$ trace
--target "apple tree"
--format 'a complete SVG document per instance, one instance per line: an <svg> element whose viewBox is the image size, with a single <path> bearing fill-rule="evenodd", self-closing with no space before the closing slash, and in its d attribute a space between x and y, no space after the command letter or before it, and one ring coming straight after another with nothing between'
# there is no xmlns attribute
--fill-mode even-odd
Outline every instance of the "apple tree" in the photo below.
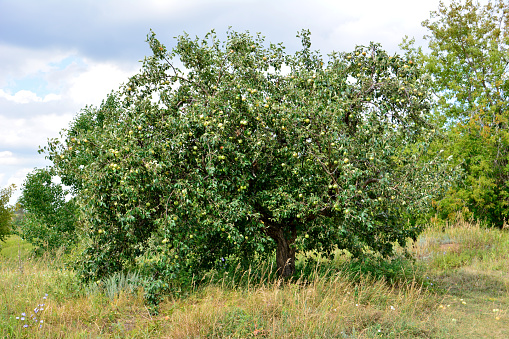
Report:
<svg viewBox="0 0 509 339"><path fill-rule="evenodd" d="M302 50L289 55L281 44L266 44L263 37L230 31L222 43L212 31L202 39L181 35L173 49L167 49L152 32L147 38L154 55L144 59L142 69L118 91L111 94L100 107L86 107L63 134L63 141L51 140L45 149L65 184L75 187L84 215L90 240L80 266L83 279L96 279L121 269L142 268L162 289L175 278L214 267L223 257L247 265L257 258L266 258L275 252L279 276L287 277L295 273L295 252L315 250L329 256L337 249L346 249L357 256L367 252L390 256L395 242L404 245L408 238L415 239L421 230L417 217L448 184L450 174L436 156L426 162L418 161L437 132L425 121L430 107L429 79L413 61L398 55L389 55L378 45L360 46L348 53L333 52L326 58L311 49L310 32L301 31Z"/></svg>

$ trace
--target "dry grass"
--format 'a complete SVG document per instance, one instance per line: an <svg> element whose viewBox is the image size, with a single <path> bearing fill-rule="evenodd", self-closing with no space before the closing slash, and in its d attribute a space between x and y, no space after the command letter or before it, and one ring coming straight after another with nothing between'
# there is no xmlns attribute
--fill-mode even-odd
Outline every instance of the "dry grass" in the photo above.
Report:
<svg viewBox="0 0 509 339"><path fill-rule="evenodd" d="M453 223L442 225L434 225L427 230L414 245L413 250L417 257L421 258L422 264L426 265L429 276L443 293L443 300L436 309L442 320L440 326L455 338L509 338L509 233L507 228L503 229L486 228L478 222L469 222L460 219Z"/></svg>
<svg viewBox="0 0 509 339"><path fill-rule="evenodd" d="M255 337L278 338L301 338L305 337L318 338L344 337L369 338L374 336L415 338L420 337L428 337L437 330L430 312L438 300L432 295L416 284L409 284L403 289L396 289L381 281L364 280L355 284L340 273L327 278L316 278L310 284L275 282L269 285L256 286L250 290L223 288L219 285L208 285L191 299L168 301L162 305L161 312L165 336L169 338L236 338Z"/></svg>
<svg viewBox="0 0 509 339"><path fill-rule="evenodd" d="M77 282L72 271L63 268L58 258L31 259L25 255L21 273L17 258L0 258L0 337L17 338L306 338L509 338L509 233L505 230L487 229L478 224L459 221L455 224L430 227L410 248L418 259L414 277L392 285L383 279L375 280L367 276L352 277L351 272L345 271L344 258L330 263L326 274L318 270L306 280L302 277L290 283L268 278L260 280L254 276L268 276L269 268L258 268L251 272L226 272L221 276L210 276L186 298L164 300L157 316L151 315L144 304L142 289L135 293L123 292L110 300L100 288L87 294ZM35 307L45 302L44 310L38 313L38 320L44 320L41 328L34 326L23 328L24 322L16 318L24 311L28 318Z"/></svg>

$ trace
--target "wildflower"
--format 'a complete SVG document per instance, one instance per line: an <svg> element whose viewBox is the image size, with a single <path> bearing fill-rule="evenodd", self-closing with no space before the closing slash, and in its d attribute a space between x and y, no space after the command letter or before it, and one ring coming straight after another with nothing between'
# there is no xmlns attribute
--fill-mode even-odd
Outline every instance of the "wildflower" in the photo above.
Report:
<svg viewBox="0 0 509 339"><path fill-rule="evenodd" d="M391 310L395 310L394 306L391 305L390 308Z"/></svg>

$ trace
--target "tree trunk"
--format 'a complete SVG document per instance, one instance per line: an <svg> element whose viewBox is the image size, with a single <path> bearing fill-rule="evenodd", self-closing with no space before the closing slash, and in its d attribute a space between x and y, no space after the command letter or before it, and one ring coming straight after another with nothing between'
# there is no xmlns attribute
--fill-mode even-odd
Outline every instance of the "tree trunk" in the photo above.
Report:
<svg viewBox="0 0 509 339"><path fill-rule="evenodd" d="M266 225L265 233L277 243L276 254L277 271L280 278L286 278L292 276L295 271L295 248L291 246L294 242L296 238L296 232L294 224L290 222L285 225L272 223L268 217L261 221ZM286 228L287 232L282 231Z"/></svg>
<svg viewBox="0 0 509 339"><path fill-rule="evenodd" d="M291 247L291 243L284 237L283 232L279 232L278 237L275 239L277 243L276 258L278 275L283 278L289 277L293 275L295 271L295 249Z"/></svg>

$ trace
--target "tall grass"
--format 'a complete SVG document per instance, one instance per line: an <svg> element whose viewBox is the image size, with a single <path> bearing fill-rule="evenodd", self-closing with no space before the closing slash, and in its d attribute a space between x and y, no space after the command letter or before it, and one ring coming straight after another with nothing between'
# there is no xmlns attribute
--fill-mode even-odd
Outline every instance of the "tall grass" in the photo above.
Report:
<svg viewBox="0 0 509 339"><path fill-rule="evenodd" d="M504 338L509 337L509 235L507 231L485 228L481 224L459 221L454 224L430 226L415 243L409 244L409 250L418 260L412 261L399 256L387 261L368 260L356 261L341 252L333 261L318 260L308 261L304 255L298 258L296 276L290 280L277 279L272 262L262 263L246 271L236 267L212 271L202 277L195 277L193 285L184 297L167 299L161 303L158 316L151 314L145 305L139 278L135 273L118 274L87 286L80 285L73 271L66 268L58 256L38 258L23 256L23 271L19 270L19 260L16 250L0 258L0 337L11 338L319 338ZM28 318L39 308L36 321L25 328Z"/></svg>
<svg viewBox="0 0 509 339"><path fill-rule="evenodd" d="M206 285L191 298L167 302L161 308L161 314L165 317L164 328L169 337L179 337L243 338L256 335L271 338L302 337L321 338L342 337L371 338L375 336L414 337L428 337L439 330L430 312L438 301L437 297L415 282L410 281L405 287L397 288L380 280L376 281L370 278L362 278L355 282L342 272L338 272L323 277L317 276L305 282L299 278L295 281L276 280L262 284L246 284L243 288L230 286L231 277Z"/></svg>

